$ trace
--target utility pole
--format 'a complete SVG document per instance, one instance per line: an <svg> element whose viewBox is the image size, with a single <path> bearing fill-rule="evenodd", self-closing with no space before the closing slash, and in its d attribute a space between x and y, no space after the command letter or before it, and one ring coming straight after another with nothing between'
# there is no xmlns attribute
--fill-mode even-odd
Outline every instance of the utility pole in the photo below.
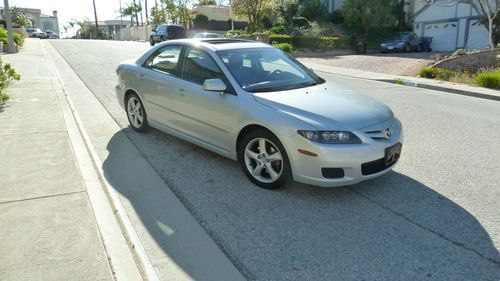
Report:
<svg viewBox="0 0 500 281"><path fill-rule="evenodd" d="M234 30L234 26L233 11L232 2L233 1L229 0L230 15L231 25L231 30Z"/></svg>
<svg viewBox="0 0 500 281"><path fill-rule="evenodd" d="M120 29L123 28L123 17L122 4L121 0L119 0L120 14L120 22L121 26Z"/></svg>
<svg viewBox="0 0 500 281"><path fill-rule="evenodd" d="M147 26L149 22L148 17L148 5L147 0L145 0L145 14L146 20L146 24Z"/></svg>
<svg viewBox="0 0 500 281"><path fill-rule="evenodd" d="M14 44L13 33L10 13L8 0L4 0L4 11L6 23L7 30L8 36L8 53L14 53L16 52L16 48Z"/></svg>
<svg viewBox="0 0 500 281"><path fill-rule="evenodd" d="M95 19L96 35L96 39L100 39L98 38L99 36L99 29L97 15L96 9L95 0L93 0L93 4L94 12Z"/></svg>

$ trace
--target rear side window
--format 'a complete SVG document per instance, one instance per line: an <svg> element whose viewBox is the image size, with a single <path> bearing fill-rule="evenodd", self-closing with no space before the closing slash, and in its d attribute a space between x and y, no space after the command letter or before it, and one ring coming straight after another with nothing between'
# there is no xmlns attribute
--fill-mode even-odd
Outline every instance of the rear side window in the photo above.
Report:
<svg viewBox="0 0 500 281"><path fill-rule="evenodd" d="M181 26L180 26L171 25L167 27L167 33L171 36L185 36L185 29Z"/></svg>
<svg viewBox="0 0 500 281"><path fill-rule="evenodd" d="M170 74L176 76L180 77L179 61L179 57L181 53L182 46L176 45L170 45L166 46L153 55L147 61L145 65L146 66L154 70Z"/></svg>

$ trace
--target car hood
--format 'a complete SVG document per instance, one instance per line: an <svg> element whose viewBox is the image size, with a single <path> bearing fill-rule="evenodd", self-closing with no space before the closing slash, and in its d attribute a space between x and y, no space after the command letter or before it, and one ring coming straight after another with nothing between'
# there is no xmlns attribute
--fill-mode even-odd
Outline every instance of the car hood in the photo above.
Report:
<svg viewBox="0 0 500 281"><path fill-rule="evenodd" d="M284 91L260 93L254 93L254 97L257 102L275 109L295 117L313 126L319 130L355 130L376 124L393 117L393 114L389 107L378 101L336 84L332 83L325 83L310 87Z"/></svg>

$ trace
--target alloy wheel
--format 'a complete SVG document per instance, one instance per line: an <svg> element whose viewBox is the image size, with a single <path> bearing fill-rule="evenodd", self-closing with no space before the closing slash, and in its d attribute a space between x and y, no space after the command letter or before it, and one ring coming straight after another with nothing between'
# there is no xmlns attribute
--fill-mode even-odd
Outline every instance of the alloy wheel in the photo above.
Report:
<svg viewBox="0 0 500 281"><path fill-rule="evenodd" d="M278 180L283 172L283 157L277 146L269 140L264 138L255 138L249 142L245 148L244 157L245 166L252 177L258 181L264 183L272 183Z"/></svg>
<svg viewBox="0 0 500 281"><path fill-rule="evenodd" d="M127 110L128 118L131 124L134 128L139 129L143 125L144 119L144 110L140 101L134 96L133 96L128 99L127 108Z"/></svg>

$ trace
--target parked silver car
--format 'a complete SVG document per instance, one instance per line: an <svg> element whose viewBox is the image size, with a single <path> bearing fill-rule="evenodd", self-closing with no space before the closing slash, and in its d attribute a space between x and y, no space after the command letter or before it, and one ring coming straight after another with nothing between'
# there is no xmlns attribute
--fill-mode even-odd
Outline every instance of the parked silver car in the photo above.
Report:
<svg viewBox="0 0 500 281"><path fill-rule="evenodd" d="M119 103L126 111L131 127L137 131L144 131L150 126L191 142L239 162L246 176L257 185L266 188L277 188L291 179L308 184L328 187L354 184L386 173L393 168L401 153L403 136L401 123L387 106L375 100L333 83L328 83L285 53L266 44L233 39L185 39L165 42L151 49L138 59L124 62L117 67L118 81L116 92Z"/></svg>

